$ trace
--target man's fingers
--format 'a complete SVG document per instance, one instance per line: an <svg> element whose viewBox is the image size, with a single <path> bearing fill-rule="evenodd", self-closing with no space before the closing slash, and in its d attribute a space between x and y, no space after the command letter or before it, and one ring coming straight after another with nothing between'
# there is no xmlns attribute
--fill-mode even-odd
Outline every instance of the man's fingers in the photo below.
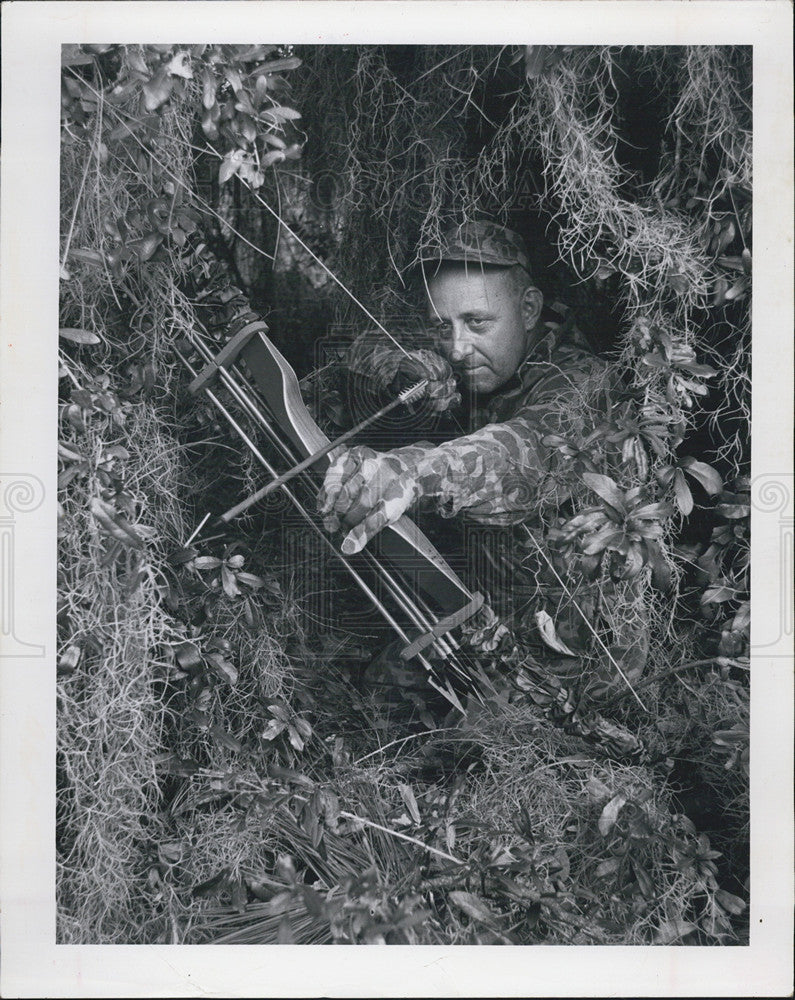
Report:
<svg viewBox="0 0 795 1000"><path fill-rule="evenodd" d="M356 454L349 450L332 462L326 472L323 485L318 495L318 510L321 515L328 515L335 509L339 511L339 505L344 491L359 469L360 461ZM342 499L343 508L346 503L347 499Z"/></svg>
<svg viewBox="0 0 795 1000"><path fill-rule="evenodd" d="M432 409L439 412L443 411L461 402L461 397L454 378L449 379L432 383L427 392L427 397L431 404Z"/></svg>
<svg viewBox="0 0 795 1000"><path fill-rule="evenodd" d="M355 527L348 533L342 543L341 549L344 554L351 555L361 551L370 539L390 522L384 508L383 500Z"/></svg>
<svg viewBox="0 0 795 1000"><path fill-rule="evenodd" d="M356 474L341 485L332 485L329 500L326 504L326 509L323 513L334 516L348 523L351 516L362 503L362 495L365 485L364 478Z"/></svg>
<svg viewBox="0 0 795 1000"><path fill-rule="evenodd" d="M328 514L323 517L322 522L324 528L328 533L333 534L337 532L340 528L340 519L334 514Z"/></svg>

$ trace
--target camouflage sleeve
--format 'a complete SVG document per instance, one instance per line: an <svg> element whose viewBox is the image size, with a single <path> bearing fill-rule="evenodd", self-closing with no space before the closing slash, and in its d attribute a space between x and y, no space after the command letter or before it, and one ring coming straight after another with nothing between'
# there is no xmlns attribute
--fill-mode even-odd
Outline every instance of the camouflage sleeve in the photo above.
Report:
<svg viewBox="0 0 795 1000"><path fill-rule="evenodd" d="M508 525L559 507L569 498L579 482L571 461L557 449L547 447L542 441L548 435L560 435L576 443L592 430L581 402L584 380L569 381L568 390L561 385L546 384L508 420L488 424L475 432L434 447L422 444L394 450L405 462L415 465L421 496L428 498L443 516L453 516L460 512L486 524Z"/></svg>
<svg viewBox="0 0 795 1000"><path fill-rule="evenodd" d="M530 419L521 415L502 423L489 424L473 433L435 447L421 444L397 449L393 452L415 468L421 496L431 499L442 516L452 517L462 511L473 518L490 524L505 525L522 521L540 505L554 501L558 491L550 489L549 451L540 442L544 432Z"/></svg>

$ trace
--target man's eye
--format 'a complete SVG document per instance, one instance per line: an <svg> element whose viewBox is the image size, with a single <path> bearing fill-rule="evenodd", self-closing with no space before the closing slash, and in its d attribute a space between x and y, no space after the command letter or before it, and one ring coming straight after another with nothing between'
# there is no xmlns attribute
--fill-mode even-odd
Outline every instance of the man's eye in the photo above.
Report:
<svg viewBox="0 0 795 1000"><path fill-rule="evenodd" d="M473 317L468 320L468 325L472 330L477 331L475 332L484 330L487 326L488 322L486 319Z"/></svg>
<svg viewBox="0 0 795 1000"><path fill-rule="evenodd" d="M450 337L452 329L451 324L440 322L433 325L436 335L445 339Z"/></svg>

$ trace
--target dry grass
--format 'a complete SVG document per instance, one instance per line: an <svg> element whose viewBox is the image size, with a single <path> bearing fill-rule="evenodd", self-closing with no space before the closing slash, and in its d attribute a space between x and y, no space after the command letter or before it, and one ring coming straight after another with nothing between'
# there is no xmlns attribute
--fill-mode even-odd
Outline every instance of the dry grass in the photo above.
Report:
<svg viewBox="0 0 795 1000"><path fill-rule="evenodd" d="M281 595L259 593L248 604L207 588L209 578L168 563L198 523L207 491L251 492L259 472L204 407L185 400L169 345L194 323L194 305L178 287L186 266L178 252L114 276L107 265L114 220L176 185L195 189L189 107L199 94L194 80L162 113L162 133L145 155L134 143L124 150L105 142L118 114L138 114L138 96L116 111L100 102L90 130L64 142L62 325L94 331L102 343L80 348L66 343L61 441L75 456L63 464L60 573L63 668L58 682L59 940L63 942L168 943L649 943L663 927L689 922L699 943L731 943L742 936L709 922L718 884L705 866L681 864L674 851L697 849L697 837L676 816L694 789L682 788L681 773L689 773L694 786L716 790L721 819L708 829L726 853L747 835L746 775L712 737L747 720L747 688L742 678L700 668L665 674L699 657L696 622L685 622L672 594L663 602L644 579L604 612L605 635L649 635L649 674L667 675L644 689L647 717L621 698L608 711L645 742L647 757L632 763L611 758L551 721L523 697L459 721L387 689L357 685L358 661L342 628L338 656L323 652L284 571ZM623 318L611 358L611 373L645 404L668 409L671 423L694 429L702 418L665 396L665 378L638 363L645 331L657 325L678 345L712 353L721 400L710 412L720 459L739 469L748 414L748 327L740 309L709 327L704 320L718 266L704 244L732 189L750 188L750 141L742 57L713 49L647 53L649 69L681 73L670 106L660 177L645 189L619 163L614 74L620 69L616 50L577 49L519 91L479 156L466 149L466 120L503 52L429 47L416 51L411 74L401 73L383 47L317 55L316 74L344 78L315 98L319 141L353 192L335 211L330 262L382 318L414 309L402 281L421 251L436 248L443 224L481 208L483 192L509 206L518 182L512 167L528 151L543 163L539 197L570 279L588 281L600 267L611 271ZM203 648L212 640L227 642L240 676L235 684L177 670L172 648L187 639ZM310 721L314 732L300 752L284 736L262 740L275 701ZM247 571L268 576L274 539L258 533L254 517L240 527ZM142 539L141 547L114 540L89 506L100 496L122 513ZM716 181L695 210L670 202L705 162ZM66 410L72 388L117 398L82 406L82 427ZM582 396L582 424L599 419L594 394ZM606 827L603 810L619 796L628 803ZM623 488L640 481L634 469L617 472ZM678 525L666 524L666 554L670 559ZM350 305L336 303L338 321L351 322ZM742 871L742 847L730 860Z"/></svg>

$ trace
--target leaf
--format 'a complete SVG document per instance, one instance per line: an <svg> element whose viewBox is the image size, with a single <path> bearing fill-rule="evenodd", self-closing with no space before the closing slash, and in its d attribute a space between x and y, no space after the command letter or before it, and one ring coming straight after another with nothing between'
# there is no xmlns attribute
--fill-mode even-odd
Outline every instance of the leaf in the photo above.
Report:
<svg viewBox="0 0 795 1000"><path fill-rule="evenodd" d="M669 282L671 286L678 295L682 295L686 294L690 286L687 278L683 275L676 273L669 275Z"/></svg>
<svg viewBox="0 0 795 1000"><path fill-rule="evenodd" d="M610 797L610 793L608 787L598 778L593 774L588 780L586 784L586 790L589 800L594 803L606 800Z"/></svg>
<svg viewBox="0 0 795 1000"><path fill-rule="evenodd" d="M312 735L312 727L305 719L296 717L292 724L299 734L305 739L309 739Z"/></svg>
<svg viewBox="0 0 795 1000"><path fill-rule="evenodd" d="M693 362L683 362L678 364L678 368L683 370L694 376L707 378L717 375L716 370L710 366ZM695 387L705 395L707 390L701 386ZM683 380L684 384L693 387L692 383Z"/></svg>
<svg viewBox="0 0 795 1000"><path fill-rule="evenodd" d="M692 477L698 481L708 494L713 495L720 493L723 488L723 483L720 474L712 467L691 457L686 457L680 463L686 472Z"/></svg>
<svg viewBox="0 0 795 1000"><path fill-rule="evenodd" d="M542 45L526 45L524 48L524 63L525 75L528 80L542 76L547 66L547 57L552 54L552 50L550 46Z"/></svg>
<svg viewBox="0 0 795 1000"><path fill-rule="evenodd" d="M239 913L244 913L246 908L247 900L244 883L242 877L238 877L234 882L232 886L231 897L232 907Z"/></svg>
<svg viewBox="0 0 795 1000"><path fill-rule="evenodd" d="M204 571L211 569L216 569L222 565L222 561L218 558L210 556L199 556L194 560L193 565L197 570Z"/></svg>
<svg viewBox="0 0 795 1000"><path fill-rule="evenodd" d="M287 150L287 143L279 136L270 132L265 132L262 137L266 143L280 150Z"/></svg>
<svg viewBox="0 0 795 1000"><path fill-rule="evenodd" d="M724 890L720 889L715 892L715 898L719 905L727 912L736 916L741 914L747 909L747 904L740 898Z"/></svg>
<svg viewBox="0 0 795 1000"><path fill-rule="evenodd" d="M202 115L202 128L206 136L212 140L217 140L220 134L215 123L218 116L214 114L218 107L214 104L212 109L206 109Z"/></svg>
<svg viewBox="0 0 795 1000"><path fill-rule="evenodd" d="M164 843L158 845L158 858L161 863L170 865L178 863L181 859L183 851L183 846L180 841Z"/></svg>
<svg viewBox="0 0 795 1000"><path fill-rule="evenodd" d="M301 119L301 113L294 109L286 106L281 106L277 108L270 109L273 114L277 115L280 119L290 121Z"/></svg>
<svg viewBox="0 0 795 1000"><path fill-rule="evenodd" d="M712 300L713 306L719 307L724 304L726 293L729 287L729 283L725 276L720 276L716 281Z"/></svg>
<svg viewBox="0 0 795 1000"><path fill-rule="evenodd" d="M188 80L193 79L193 73L190 64L190 55L187 50L179 50L169 62L166 67L168 73Z"/></svg>
<svg viewBox="0 0 795 1000"><path fill-rule="evenodd" d="M57 669L59 673L70 674L75 670L82 656L82 651L80 647L76 645L69 645L61 654L58 660Z"/></svg>
<svg viewBox="0 0 795 1000"><path fill-rule="evenodd" d="M580 514L568 521L565 527L566 532L572 534L583 531L590 531L604 526L607 519L602 509Z"/></svg>
<svg viewBox="0 0 795 1000"><path fill-rule="evenodd" d="M193 888L192 893L193 897L203 897L211 895L217 890L226 884L228 876L228 869L221 870L221 872Z"/></svg>
<svg viewBox="0 0 795 1000"><path fill-rule="evenodd" d="M269 152L261 157L261 165L265 167L284 161L286 157L285 152L277 149Z"/></svg>
<svg viewBox="0 0 795 1000"><path fill-rule="evenodd" d="M289 918L286 914L279 924L277 935L277 944L295 944L295 938Z"/></svg>
<svg viewBox="0 0 795 1000"><path fill-rule="evenodd" d="M497 917L480 897L472 893L468 892L455 890L448 893L448 900L466 915L474 920L493 928L497 923Z"/></svg>
<svg viewBox="0 0 795 1000"><path fill-rule="evenodd" d="M160 107L170 97L173 87L173 83L167 74L166 67L161 67L150 80L146 82L143 86L144 97L146 110L153 111Z"/></svg>
<svg viewBox="0 0 795 1000"><path fill-rule="evenodd" d="M297 57L285 57L264 64L255 69L251 75L254 76L296 69L302 65L301 59Z"/></svg>
<svg viewBox="0 0 795 1000"><path fill-rule="evenodd" d="M623 517L626 513L623 493L609 476L596 473L584 472L582 478L586 485L596 493L619 515Z"/></svg>
<svg viewBox="0 0 795 1000"><path fill-rule="evenodd" d="M605 805L600 815L598 822L598 829L602 836L606 837L616 823L620 811L626 802L626 798L621 795L616 795Z"/></svg>
<svg viewBox="0 0 795 1000"><path fill-rule="evenodd" d="M667 360L659 354L655 352L651 352L644 355L642 359L643 362L650 367L661 369L668 369L669 366Z"/></svg>
<svg viewBox="0 0 795 1000"><path fill-rule="evenodd" d="M655 895L653 882L648 874L642 866L637 862L635 858L631 858L631 862L634 873L642 894L647 899L653 899Z"/></svg>
<svg viewBox="0 0 795 1000"><path fill-rule="evenodd" d="M654 503L646 504L636 508L632 512L632 518L640 520L658 520L670 516L673 512L673 508L669 503L656 502Z"/></svg>
<svg viewBox="0 0 795 1000"><path fill-rule="evenodd" d="M101 342L99 337L95 334L87 330L76 328L59 328L59 336L74 343L89 345L97 344Z"/></svg>
<svg viewBox="0 0 795 1000"><path fill-rule="evenodd" d="M83 454L68 447L59 440L57 448L59 458L69 462L81 462L85 461L85 457Z"/></svg>
<svg viewBox="0 0 795 1000"><path fill-rule="evenodd" d="M232 67L229 67L225 70L224 75L235 93L236 95L242 88L242 83L240 75L237 70Z"/></svg>
<svg viewBox="0 0 795 1000"><path fill-rule="evenodd" d="M61 59L62 66L67 67L67 66L86 65L93 62L93 55L81 51L81 46L77 44L66 44L62 46Z"/></svg>
<svg viewBox="0 0 795 1000"><path fill-rule="evenodd" d="M199 669L202 664L202 657L198 646L194 643L186 641L178 645L173 648L175 658L180 669L185 672L193 672Z"/></svg>
<svg viewBox="0 0 795 1000"><path fill-rule="evenodd" d="M445 827L445 842L449 852L453 852L456 844L456 831L454 823L448 822Z"/></svg>
<svg viewBox="0 0 795 1000"><path fill-rule="evenodd" d="M221 569L222 583L224 591L228 597L232 598L240 596L241 592L236 582L234 573L223 563Z"/></svg>
<svg viewBox="0 0 795 1000"><path fill-rule="evenodd" d="M218 725L212 725L209 730L210 734L217 743L233 751L239 752L244 749L243 744L235 737Z"/></svg>
<svg viewBox="0 0 795 1000"><path fill-rule="evenodd" d="M652 568L652 582L653 586L660 590L668 590L671 584L671 570L667 563L657 542L653 540L644 540L644 547L646 551L648 561Z"/></svg>
<svg viewBox="0 0 795 1000"><path fill-rule="evenodd" d="M197 557L197 550L192 546L187 546L179 549L175 552L168 556L168 562L172 565L181 565L185 563L190 562Z"/></svg>
<svg viewBox="0 0 795 1000"><path fill-rule="evenodd" d="M724 503L716 505L715 512L726 519L740 519L746 517L750 514L750 506L745 504L730 504Z"/></svg>
<svg viewBox="0 0 795 1000"><path fill-rule="evenodd" d="M613 857L601 862L597 867L595 872L596 878L605 878L616 873L620 868L622 859L619 857Z"/></svg>
<svg viewBox="0 0 795 1000"><path fill-rule="evenodd" d="M239 170L242 160L243 151L236 150L226 155L219 168L219 172L218 176L219 184L224 184Z"/></svg>
<svg viewBox="0 0 795 1000"><path fill-rule="evenodd" d="M734 618L730 627L732 631L742 631L748 628L750 624L750 603L747 601L741 605Z"/></svg>
<svg viewBox="0 0 795 1000"><path fill-rule="evenodd" d="M237 572L236 577L237 581L255 589L265 586L265 580L247 572Z"/></svg>
<svg viewBox="0 0 795 1000"><path fill-rule="evenodd" d="M556 651L566 656L576 657L578 655L571 651L567 645L558 638L552 617L546 611L542 610L535 613L535 619L542 639L547 646Z"/></svg>
<svg viewBox="0 0 795 1000"><path fill-rule="evenodd" d="M208 730L210 725L210 719L207 714L197 709L189 709L184 714L184 718L195 725L202 730Z"/></svg>
<svg viewBox="0 0 795 1000"><path fill-rule="evenodd" d="M263 739L270 741L277 737L287 728L287 724L285 722L275 719L271 719L262 734L261 733Z"/></svg>
<svg viewBox="0 0 795 1000"><path fill-rule="evenodd" d="M277 48L274 44L269 45L255 44L241 51L236 51L232 57L232 61L240 63L260 61Z"/></svg>
<svg viewBox="0 0 795 1000"><path fill-rule="evenodd" d="M138 240L133 241L127 245L136 255L140 262L146 262L153 256L164 239L163 234L155 232L153 232Z"/></svg>
<svg viewBox="0 0 795 1000"><path fill-rule="evenodd" d="M747 278L743 275L725 294L725 298L728 302L742 297L748 286Z"/></svg>
<svg viewBox="0 0 795 1000"><path fill-rule="evenodd" d="M325 908L322 898L314 889L307 885L301 886L301 892L307 912L313 917L318 918L324 916Z"/></svg>
<svg viewBox="0 0 795 1000"><path fill-rule="evenodd" d="M332 831L332 833L336 832L340 816L340 806L338 796L333 792L327 789L321 789L320 794L321 803L326 826Z"/></svg>
<svg viewBox="0 0 795 1000"><path fill-rule="evenodd" d="M397 787L402 800L406 806L413 822L418 825L421 823L421 817L416 798L413 791L410 786L404 783L399 783Z"/></svg>
<svg viewBox="0 0 795 1000"><path fill-rule="evenodd" d="M643 555L638 543L632 542L626 550L624 563L619 574L619 578L630 580L638 576L644 564Z"/></svg>
<svg viewBox="0 0 795 1000"><path fill-rule="evenodd" d="M91 512L102 528L117 540L128 546L138 549L144 549L144 542L122 514L109 504L98 498L92 498L90 506Z"/></svg>
<svg viewBox="0 0 795 1000"><path fill-rule="evenodd" d="M288 732L288 739L291 745L296 751L301 752L304 748L304 742L300 734L294 726L288 724L287 728Z"/></svg>
<svg viewBox="0 0 795 1000"><path fill-rule="evenodd" d="M674 473L673 482L673 487L676 503L680 511L686 516L692 512L694 504L692 494L681 469L676 469Z"/></svg>
<svg viewBox="0 0 795 1000"><path fill-rule="evenodd" d="M737 592L734 588L726 585L709 586L700 597L700 604L721 603L730 600L735 596Z"/></svg>
<svg viewBox="0 0 795 1000"><path fill-rule="evenodd" d="M218 653L208 653L205 658L217 675L231 686L234 686L238 680L238 672L235 667L231 663Z"/></svg>
<svg viewBox="0 0 795 1000"><path fill-rule="evenodd" d="M600 530L587 536L583 543L582 550L585 555L596 555L608 548L617 546L625 539L625 535L624 531L617 527L611 522Z"/></svg>
<svg viewBox="0 0 795 1000"><path fill-rule="evenodd" d="M670 945L698 930L696 925L687 921L679 919L662 922L655 934L653 941L654 945Z"/></svg>

